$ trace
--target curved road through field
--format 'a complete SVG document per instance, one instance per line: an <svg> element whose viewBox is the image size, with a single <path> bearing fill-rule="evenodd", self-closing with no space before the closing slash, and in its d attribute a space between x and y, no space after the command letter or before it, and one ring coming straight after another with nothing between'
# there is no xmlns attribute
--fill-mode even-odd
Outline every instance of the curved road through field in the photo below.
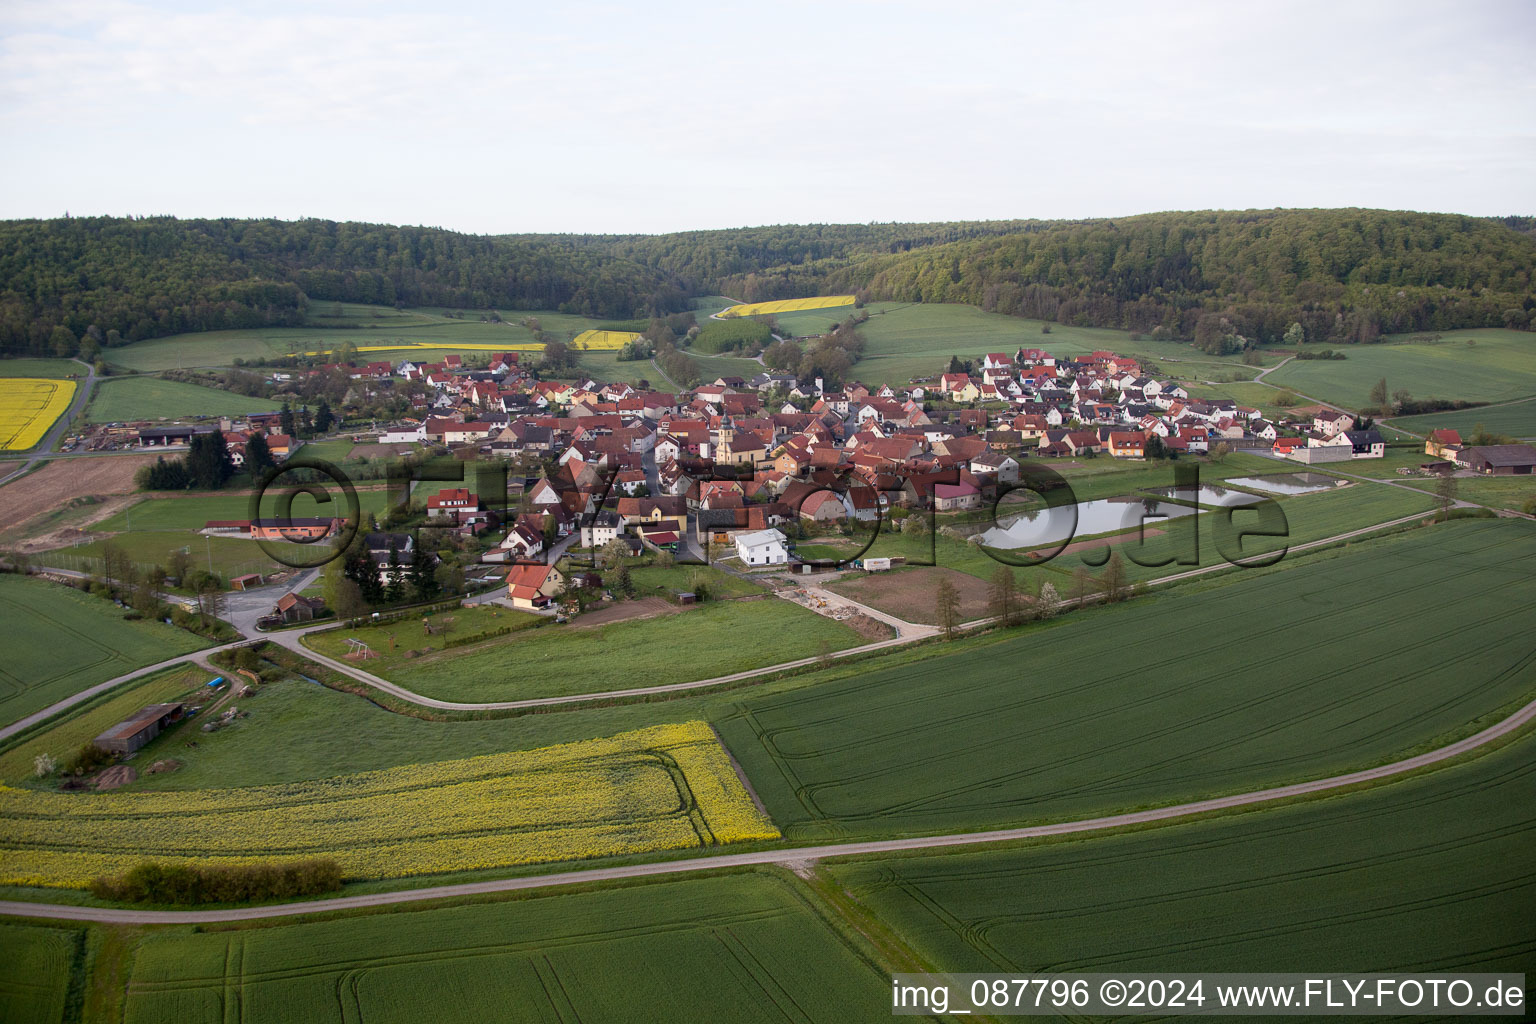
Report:
<svg viewBox="0 0 1536 1024"><path fill-rule="evenodd" d="M626 866L586 869L523 877L255 907L201 911L126 910L23 902L0 901L0 914L126 924L190 924L260 919L409 903L428 900L765 864L801 864L830 857L891 854L909 851L990 844L1117 829L1322 793L1399 776L1472 752L1514 732L1536 718L1535 699L1505 719L1469 737L1427 753L1377 767L1301 783L1141 811L1020 828L722 854Z"/></svg>

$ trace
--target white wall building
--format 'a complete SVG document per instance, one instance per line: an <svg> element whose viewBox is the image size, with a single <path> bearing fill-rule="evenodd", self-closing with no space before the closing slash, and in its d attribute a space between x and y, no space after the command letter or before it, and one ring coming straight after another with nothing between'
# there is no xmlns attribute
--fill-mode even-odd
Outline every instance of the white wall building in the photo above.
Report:
<svg viewBox="0 0 1536 1024"><path fill-rule="evenodd" d="M785 535L777 529L767 529L738 535L735 540L738 555L747 566L754 566L785 564L790 560Z"/></svg>

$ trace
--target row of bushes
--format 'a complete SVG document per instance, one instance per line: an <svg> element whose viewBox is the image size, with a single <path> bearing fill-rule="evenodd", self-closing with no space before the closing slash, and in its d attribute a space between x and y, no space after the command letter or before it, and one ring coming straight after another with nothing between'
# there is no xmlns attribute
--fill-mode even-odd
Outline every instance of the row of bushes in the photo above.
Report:
<svg viewBox="0 0 1536 1024"><path fill-rule="evenodd" d="M211 866L146 862L119 876L104 876L91 881L91 891L97 898L121 902L143 902L164 904L234 903L304 896L339 890L343 885L340 865L332 858L314 858L278 864L225 865Z"/></svg>
<svg viewBox="0 0 1536 1024"><path fill-rule="evenodd" d="M444 640L442 647L446 649L474 644L500 636L543 625L546 620L540 619L535 621L503 626L497 628L457 637L452 637Z"/></svg>

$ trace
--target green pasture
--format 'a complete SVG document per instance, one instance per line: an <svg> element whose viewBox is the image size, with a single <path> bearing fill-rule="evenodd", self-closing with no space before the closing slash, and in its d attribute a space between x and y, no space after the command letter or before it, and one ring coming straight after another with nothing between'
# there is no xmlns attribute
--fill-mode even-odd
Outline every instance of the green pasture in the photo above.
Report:
<svg viewBox="0 0 1536 1024"><path fill-rule="evenodd" d="M1417 398L1457 399L1496 402L1536 395L1536 334L1500 329L1449 331L1437 341L1415 341L1399 337L1380 343L1342 346L1346 360L1293 360L1266 376L1266 382L1351 409L1359 409L1370 404L1370 392L1383 377L1390 393L1404 388Z"/></svg>
<svg viewBox="0 0 1536 1024"><path fill-rule="evenodd" d="M252 413L277 411L281 405L268 399L249 397L205 386L144 376L110 378L99 382L86 410L86 418L93 423L122 422L147 419L176 419L194 416L240 416Z"/></svg>
<svg viewBox="0 0 1536 1024"><path fill-rule="evenodd" d="M596 626L553 625L378 668L370 663L369 670L424 695L453 701L488 702L631 688L724 675L864 643L853 629L784 600L766 596L750 601L708 601L672 615ZM320 652L336 657L343 651L345 636L357 636L379 650L389 639L366 629L310 635L304 641Z"/></svg>
<svg viewBox="0 0 1536 1024"><path fill-rule="evenodd" d="M1490 433L1501 434L1520 439L1536 439L1536 397L1506 404L1391 419L1389 424L1419 435L1426 435L1435 429L1455 429L1462 435L1464 441L1468 440L1480 425Z"/></svg>

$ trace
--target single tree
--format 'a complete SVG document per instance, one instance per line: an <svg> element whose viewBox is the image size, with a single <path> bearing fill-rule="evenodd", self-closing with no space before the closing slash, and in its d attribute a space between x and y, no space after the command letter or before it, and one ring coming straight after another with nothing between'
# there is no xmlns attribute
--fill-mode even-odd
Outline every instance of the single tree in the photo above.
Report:
<svg viewBox="0 0 1536 1024"><path fill-rule="evenodd" d="M1292 322L1286 330L1283 337L1283 342L1288 346L1297 347L1305 343L1305 332L1303 326L1296 322Z"/></svg>
<svg viewBox="0 0 1536 1024"><path fill-rule="evenodd" d="M317 408L314 421L314 429L316 433L324 434L330 430L335 423L335 418L328 401L322 397Z"/></svg>
<svg viewBox="0 0 1536 1024"><path fill-rule="evenodd" d="M410 570L410 580L419 600L428 601L436 597L440 590L440 586L435 575L432 557L421 545L413 551Z"/></svg>
<svg viewBox="0 0 1536 1024"><path fill-rule="evenodd" d="M291 438L295 435L297 428L294 414L289 402L285 400L282 405L280 413L280 426L283 434Z"/></svg>
<svg viewBox="0 0 1536 1024"><path fill-rule="evenodd" d="M1373 387L1369 395L1369 400L1380 415L1388 412L1389 393L1387 383L1383 376Z"/></svg>
<svg viewBox="0 0 1536 1024"><path fill-rule="evenodd" d="M1038 604L1038 611L1041 618L1052 618L1060 608L1060 601L1058 593L1054 585L1046 581L1041 587Z"/></svg>
<svg viewBox="0 0 1536 1024"><path fill-rule="evenodd" d="M1456 503L1458 495L1458 484L1457 479L1452 473L1444 473L1438 480L1436 486L1436 494L1441 507L1440 517L1442 521L1448 518L1450 510Z"/></svg>
<svg viewBox="0 0 1536 1024"><path fill-rule="evenodd" d="M405 573L397 547L391 546L387 566L387 579L384 596L386 601L393 604L402 601L405 596Z"/></svg>
<svg viewBox="0 0 1536 1024"><path fill-rule="evenodd" d="M258 432L252 434L246 443L244 467L253 480L259 480L262 474L276 464L264 435Z"/></svg>
<svg viewBox="0 0 1536 1024"><path fill-rule="evenodd" d="M938 624L943 631L947 639L952 639L955 631L960 622L960 598L957 590L948 579L941 579L935 593L935 613Z"/></svg>
<svg viewBox="0 0 1536 1024"><path fill-rule="evenodd" d="M1003 627L1013 625L1018 619L1020 600L1017 581L1012 570L1006 566L999 566L992 575L989 590L989 605L991 613Z"/></svg>
<svg viewBox="0 0 1536 1024"><path fill-rule="evenodd" d="M1075 607L1080 607L1085 603L1093 585L1092 577L1087 568L1079 565L1074 571L1072 585L1070 593L1070 599Z"/></svg>
<svg viewBox="0 0 1536 1024"><path fill-rule="evenodd" d="M1210 453L1210 458L1213 463L1222 463L1231 453L1233 449L1227 442L1223 441L1218 443Z"/></svg>
<svg viewBox="0 0 1536 1024"><path fill-rule="evenodd" d="M1125 599L1129 589L1126 569L1123 559L1118 549L1112 552L1101 575L1100 582L1106 601L1117 602Z"/></svg>

